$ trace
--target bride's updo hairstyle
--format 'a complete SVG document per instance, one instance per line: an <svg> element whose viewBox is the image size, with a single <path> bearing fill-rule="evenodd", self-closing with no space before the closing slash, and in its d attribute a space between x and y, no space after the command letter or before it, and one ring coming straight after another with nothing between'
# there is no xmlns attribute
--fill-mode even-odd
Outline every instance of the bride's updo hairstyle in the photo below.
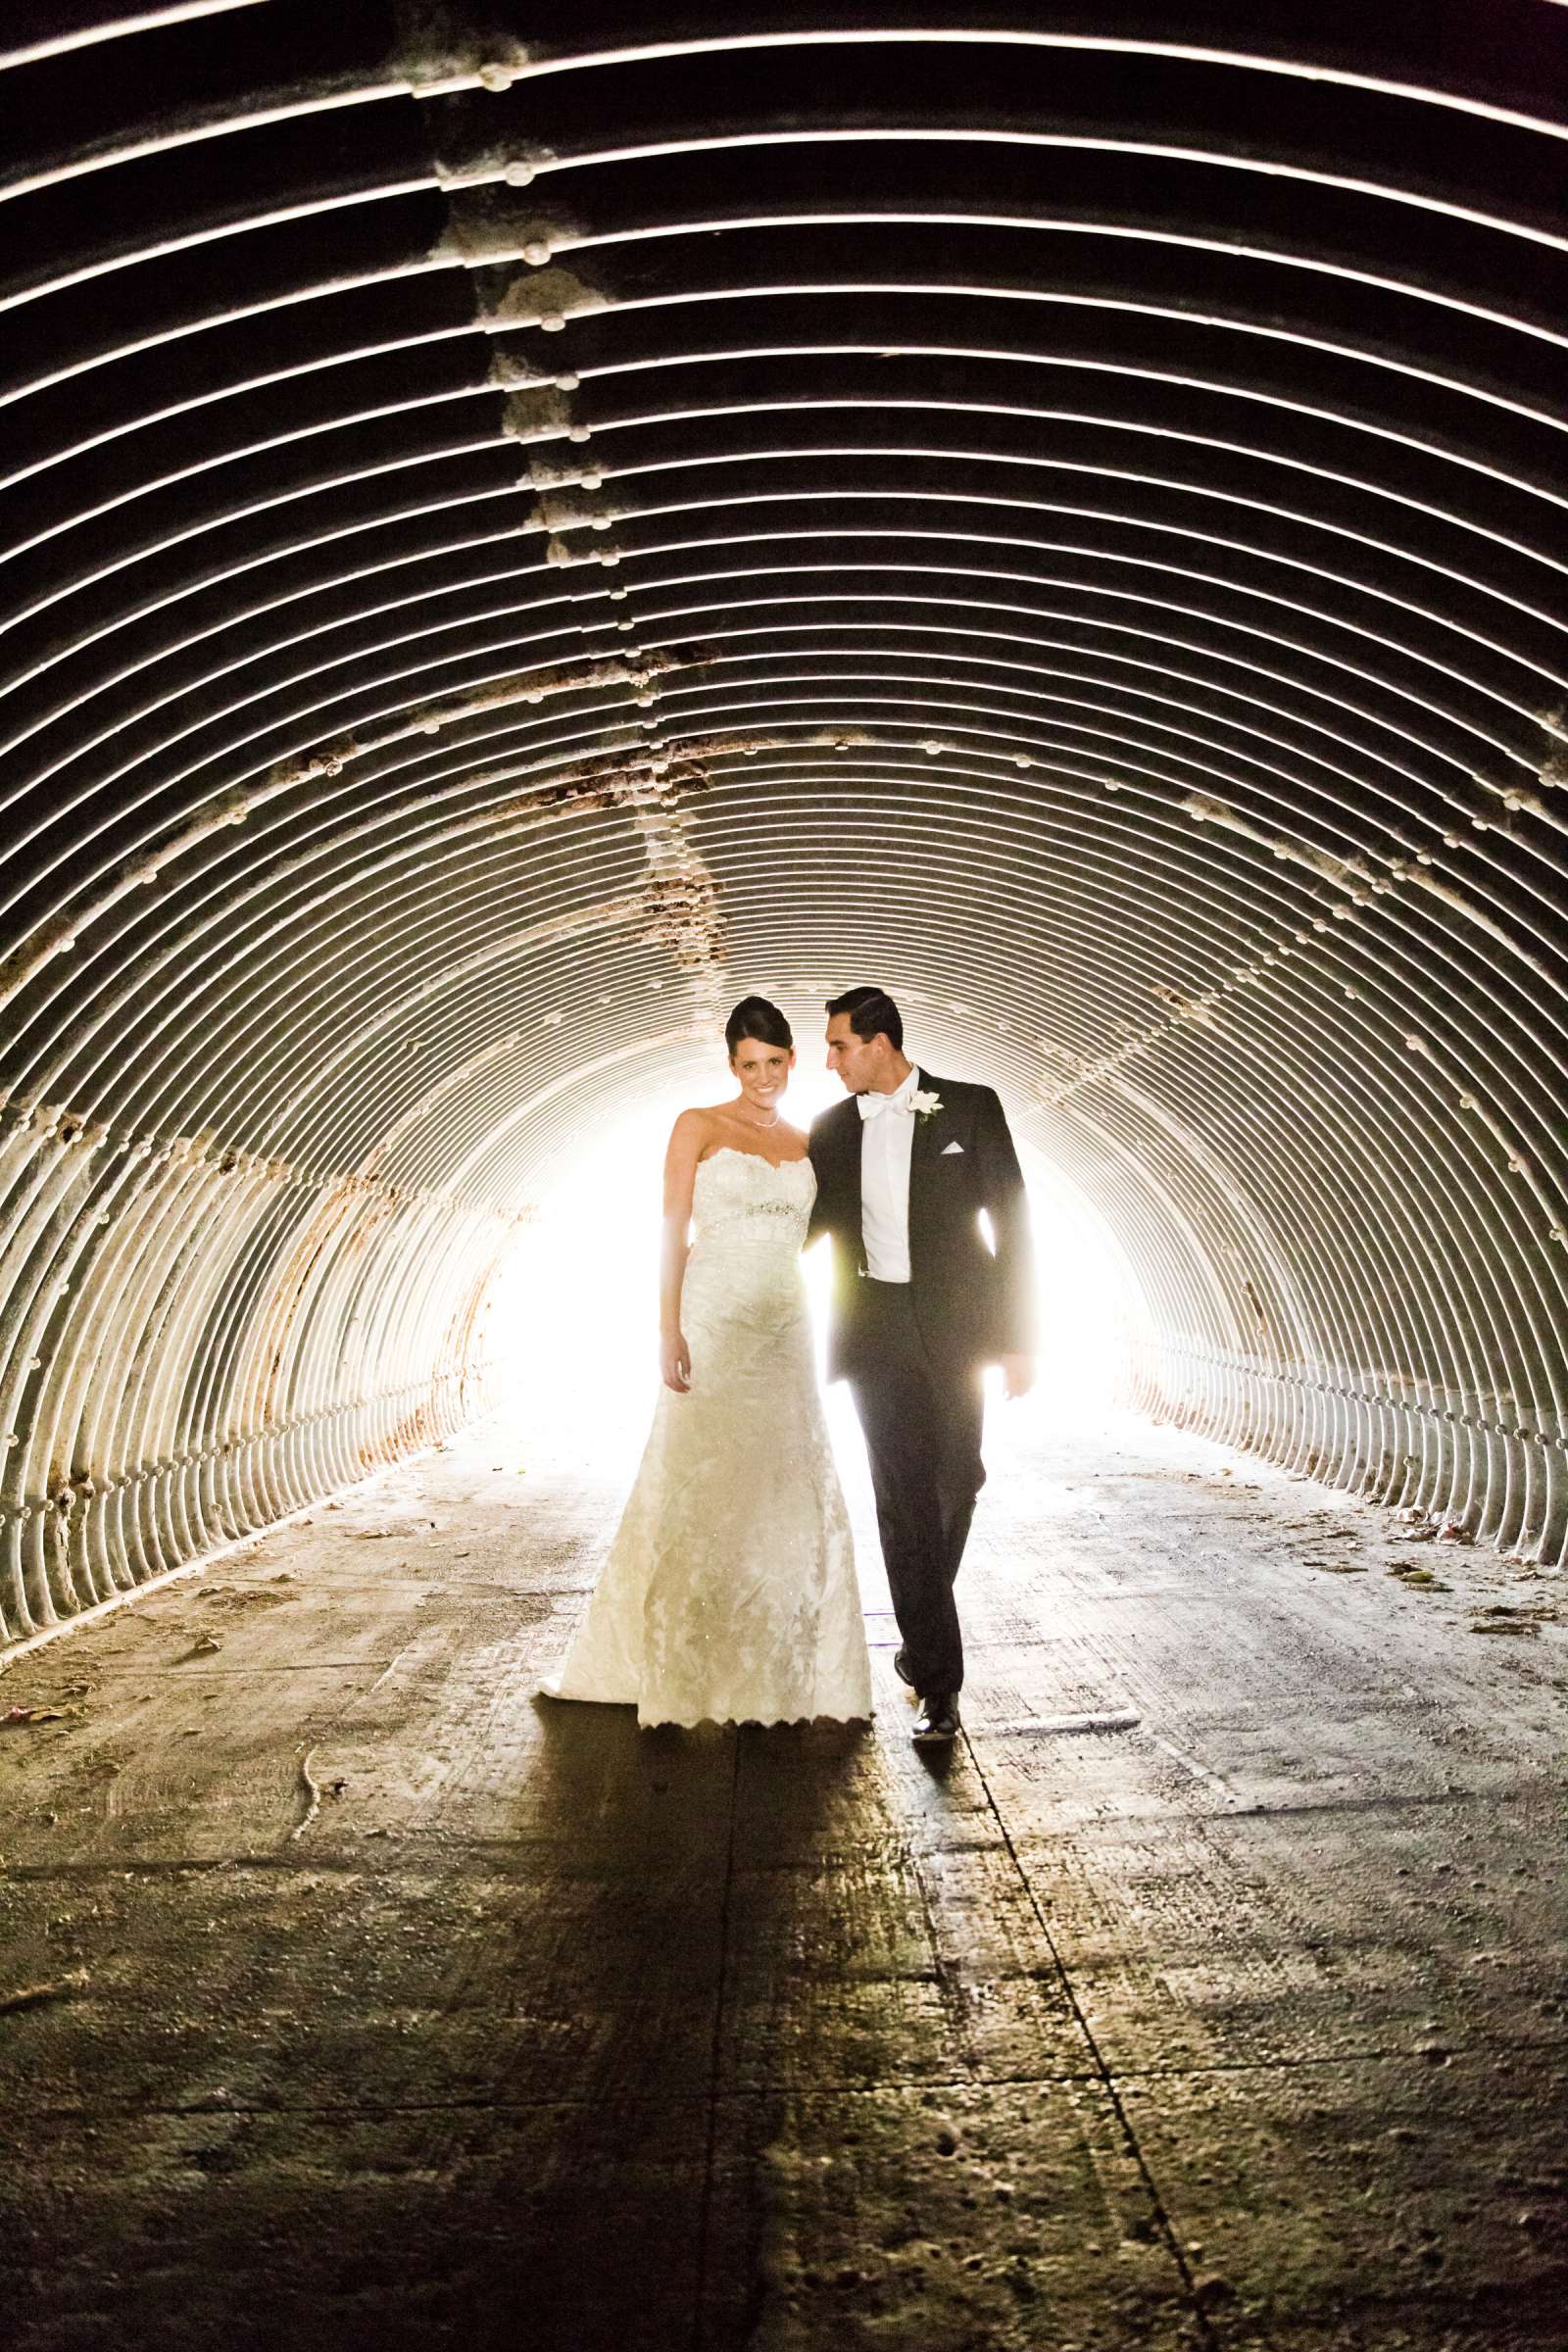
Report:
<svg viewBox="0 0 1568 2352"><path fill-rule="evenodd" d="M742 999L732 1010L725 1025L725 1038L729 1057L732 1062L741 1044L749 1040L765 1044L789 1052L794 1050L793 1032L782 1011L767 999L754 995Z"/></svg>

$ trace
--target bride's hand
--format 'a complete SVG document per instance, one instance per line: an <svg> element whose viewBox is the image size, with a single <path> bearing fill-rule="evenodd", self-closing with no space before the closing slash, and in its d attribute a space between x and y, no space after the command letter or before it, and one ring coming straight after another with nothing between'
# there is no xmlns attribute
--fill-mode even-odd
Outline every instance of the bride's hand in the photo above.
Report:
<svg viewBox="0 0 1568 2352"><path fill-rule="evenodd" d="M690 1358L686 1342L678 1331L672 1334L662 1334L661 1340L661 1368L662 1380L667 1387L679 1394L688 1393L690 1386Z"/></svg>

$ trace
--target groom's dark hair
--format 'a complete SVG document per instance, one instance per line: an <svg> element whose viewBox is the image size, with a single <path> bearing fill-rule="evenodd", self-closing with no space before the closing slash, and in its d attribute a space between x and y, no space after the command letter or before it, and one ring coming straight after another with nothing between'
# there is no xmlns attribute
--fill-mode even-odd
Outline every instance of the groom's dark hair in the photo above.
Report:
<svg viewBox="0 0 1568 2352"><path fill-rule="evenodd" d="M885 990L870 984L853 988L826 1003L828 1016L848 1015L854 1033L862 1040L885 1034L896 1051L903 1051L904 1025L898 1006Z"/></svg>

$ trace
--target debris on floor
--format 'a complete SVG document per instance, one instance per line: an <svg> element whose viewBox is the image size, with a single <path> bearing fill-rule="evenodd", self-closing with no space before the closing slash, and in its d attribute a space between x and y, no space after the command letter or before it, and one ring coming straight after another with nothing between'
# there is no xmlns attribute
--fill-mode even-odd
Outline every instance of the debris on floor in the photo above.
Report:
<svg viewBox="0 0 1568 2352"><path fill-rule="evenodd" d="M72 1998L87 1986L89 1980L86 1970L78 1969L58 1980L26 1985L7 1994L0 1994L0 2015L8 2015Z"/></svg>
<svg viewBox="0 0 1568 2352"><path fill-rule="evenodd" d="M1484 1606L1472 1617L1471 1630L1478 1633L1509 1635L1538 1636L1544 1619L1549 1622L1549 1612L1529 1609L1521 1605L1499 1603Z"/></svg>

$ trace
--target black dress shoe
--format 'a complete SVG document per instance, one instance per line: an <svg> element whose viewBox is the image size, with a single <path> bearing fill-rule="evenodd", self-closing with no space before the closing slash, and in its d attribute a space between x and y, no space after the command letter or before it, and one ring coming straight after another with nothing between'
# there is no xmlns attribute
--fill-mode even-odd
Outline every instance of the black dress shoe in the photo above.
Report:
<svg viewBox="0 0 1568 2352"><path fill-rule="evenodd" d="M893 1663L896 1674L906 1685L912 1689L916 1687L914 1678L908 1667L906 1649L901 1645L895 1652Z"/></svg>
<svg viewBox="0 0 1568 2352"><path fill-rule="evenodd" d="M921 1697L919 1710L911 1727L911 1739L915 1744L950 1744L956 1740L959 1725L956 1693L935 1693Z"/></svg>

